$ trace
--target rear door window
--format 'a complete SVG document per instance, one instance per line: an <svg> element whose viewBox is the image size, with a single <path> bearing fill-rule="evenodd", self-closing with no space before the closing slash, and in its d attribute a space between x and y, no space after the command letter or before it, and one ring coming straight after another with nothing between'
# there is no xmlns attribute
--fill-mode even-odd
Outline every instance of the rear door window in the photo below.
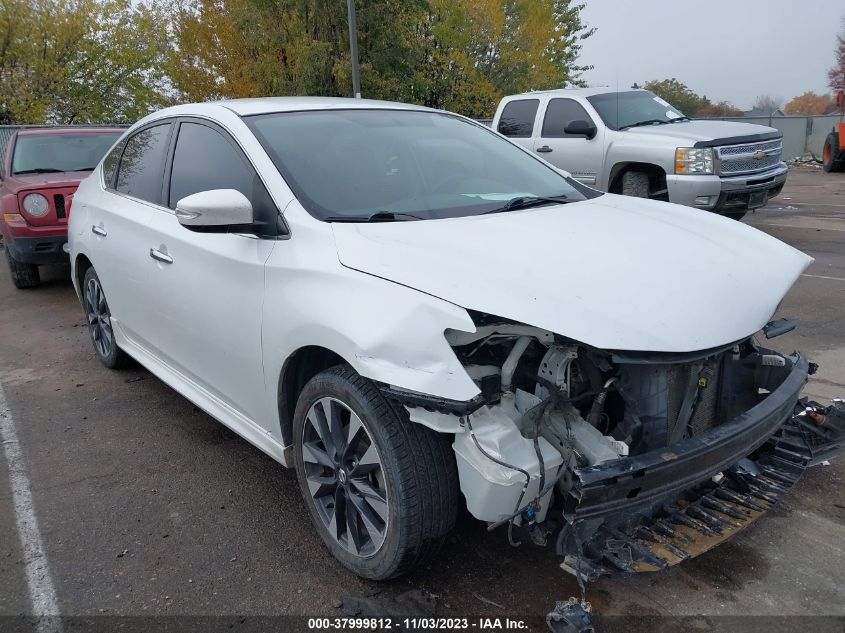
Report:
<svg viewBox="0 0 845 633"><path fill-rule="evenodd" d="M172 124L167 123L143 129L128 139L119 164L115 186L117 191L139 199L157 204L161 203L164 163L169 138L169 134Z"/></svg>
<svg viewBox="0 0 845 633"><path fill-rule="evenodd" d="M515 138L530 138L532 134L534 123L539 105L539 100L535 99L528 99L524 100L514 100L506 104L502 112L498 125L498 132L508 137Z"/></svg>
<svg viewBox="0 0 845 633"><path fill-rule="evenodd" d="M550 101L547 108L542 129L542 138L555 138L578 137L583 138L583 135L572 135L568 134L564 131L567 125L576 120L582 120L592 124L591 118L581 104L571 99L558 98Z"/></svg>

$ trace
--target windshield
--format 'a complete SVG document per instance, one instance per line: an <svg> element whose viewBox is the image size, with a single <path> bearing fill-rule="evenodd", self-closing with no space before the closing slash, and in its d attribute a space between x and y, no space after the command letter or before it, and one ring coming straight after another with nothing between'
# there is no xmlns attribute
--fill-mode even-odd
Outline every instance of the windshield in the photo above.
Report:
<svg viewBox="0 0 845 633"><path fill-rule="evenodd" d="M122 132L111 132L76 134L28 134L18 136L15 142L11 166L11 174L92 171Z"/></svg>
<svg viewBox="0 0 845 633"><path fill-rule="evenodd" d="M676 108L661 98L648 91L629 91L631 92L608 93L590 96L588 100L597 111L606 125L612 129L617 130L640 124L648 124L671 123L678 120L687 120L685 116Z"/></svg>
<svg viewBox="0 0 845 633"><path fill-rule="evenodd" d="M475 215L500 210L516 198L558 198L567 202L582 200L599 194L570 180L488 129L448 114L417 111L355 109L278 113L249 117L245 119L305 208L318 219L330 221L355 221L395 219L434 219ZM534 204L555 204L555 200L535 201Z"/></svg>

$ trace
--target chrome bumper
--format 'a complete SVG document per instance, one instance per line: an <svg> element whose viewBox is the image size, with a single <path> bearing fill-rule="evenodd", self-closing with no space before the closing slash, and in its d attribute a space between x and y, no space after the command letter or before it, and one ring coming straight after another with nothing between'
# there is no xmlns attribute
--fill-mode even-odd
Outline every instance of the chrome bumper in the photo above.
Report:
<svg viewBox="0 0 845 633"><path fill-rule="evenodd" d="M757 174L730 177L669 175L667 181L670 202L717 212L753 208L765 205L768 200L778 195L784 186L789 168L784 162L771 169Z"/></svg>

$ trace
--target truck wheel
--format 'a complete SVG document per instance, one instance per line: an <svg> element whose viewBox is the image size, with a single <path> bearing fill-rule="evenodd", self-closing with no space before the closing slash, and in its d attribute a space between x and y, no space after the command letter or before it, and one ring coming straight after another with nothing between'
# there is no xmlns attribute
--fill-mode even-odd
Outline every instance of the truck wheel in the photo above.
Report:
<svg viewBox="0 0 845 633"><path fill-rule="evenodd" d="M16 288L21 289L28 289L37 287L40 283L40 276L38 266L33 264L20 262L13 258L7 246L5 249L12 280Z"/></svg>
<svg viewBox="0 0 845 633"><path fill-rule="evenodd" d="M374 580L384 580L401 575L435 554L445 536L454 526L458 502L458 481L455 458L447 436L410 421L405 410L387 400L373 384L345 364L321 372L307 383L298 400L294 416L295 466L302 494L313 524L328 549L344 566L360 576Z"/></svg>
<svg viewBox="0 0 845 633"><path fill-rule="evenodd" d="M644 172L634 171L627 171L622 178L622 194L628 196L643 198L649 198L650 190L650 178L648 174Z"/></svg>
<svg viewBox="0 0 845 633"><path fill-rule="evenodd" d="M823 154L823 167L825 172L840 172L845 170L845 159L839 158L841 150L837 133L833 132L827 136L824 147Z"/></svg>
<svg viewBox="0 0 845 633"><path fill-rule="evenodd" d="M117 346L112 327L110 311L101 285L93 267L89 267L86 271L82 285L83 305L86 314L90 336L96 352L102 364L111 369L117 369L122 368L130 364L130 357Z"/></svg>

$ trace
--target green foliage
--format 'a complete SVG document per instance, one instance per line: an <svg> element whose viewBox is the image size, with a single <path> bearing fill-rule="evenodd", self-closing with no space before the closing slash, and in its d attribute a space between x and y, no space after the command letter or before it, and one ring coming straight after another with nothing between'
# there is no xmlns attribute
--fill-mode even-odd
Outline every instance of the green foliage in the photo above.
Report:
<svg viewBox="0 0 845 633"><path fill-rule="evenodd" d="M365 97L418 103L450 109L474 116L490 115L503 94L574 84L585 67L575 65L583 40L593 33L580 22L581 5L564 0L360 0L357 4L362 90ZM200 100L212 98L299 94L349 96L352 90L346 3L341 0L190 0L177 11L174 20L175 41L168 69L182 100Z"/></svg>
<svg viewBox="0 0 845 633"><path fill-rule="evenodd" d="M687 116L692 117L699 116L699 112L704 109L712 106L710 100L705 96L699 96L683 83L673 78L660 81L656 80L649 81L645 83L644 88L652 92L674 106Z"/></svg>
<svg viewBox="0 0 845 633"><path fill-rule="evenodd" d="M166 79L160 70L166 55L166 31L158 11L149 5L122 0L0 0L0 110L7 120L32 123L115 122L131 122L165 103Z"/></svg>

